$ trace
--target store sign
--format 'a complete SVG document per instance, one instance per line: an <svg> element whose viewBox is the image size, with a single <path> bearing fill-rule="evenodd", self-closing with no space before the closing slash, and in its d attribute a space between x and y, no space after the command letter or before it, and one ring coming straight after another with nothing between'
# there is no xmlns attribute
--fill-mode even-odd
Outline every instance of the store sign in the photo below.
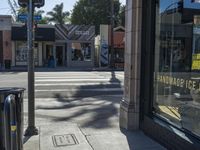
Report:
<svg viewBox="0 0 200 150"><path fill-rule="evenodd" d="M166 74L167 75L163 74L157 74L157 78L156 78L158 82L168 85L178 87L187 89L192 90L198 90L200 93L200 85L199 78L195 78L189 77L191 78L186 77L183 77L180 73L180 77L176 76L175 78L175 76L171 76Z"/></svg>
<svg viewBox="0 0 200 150"><path fill-rule="evenodd" d="M89 31L75 31L75 34L78 35L89 35Z"/></svg>

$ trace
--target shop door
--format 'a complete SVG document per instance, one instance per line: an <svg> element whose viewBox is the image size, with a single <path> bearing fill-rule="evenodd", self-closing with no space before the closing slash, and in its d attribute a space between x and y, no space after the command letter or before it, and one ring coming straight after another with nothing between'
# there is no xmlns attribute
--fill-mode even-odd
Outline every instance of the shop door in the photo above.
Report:
<svg viewBox="0 0 200 150"><path fill-rule="evenodd" d="M56 62L57 66L63 66L64 64L64 55L63 46L56 46Z"/></svg>

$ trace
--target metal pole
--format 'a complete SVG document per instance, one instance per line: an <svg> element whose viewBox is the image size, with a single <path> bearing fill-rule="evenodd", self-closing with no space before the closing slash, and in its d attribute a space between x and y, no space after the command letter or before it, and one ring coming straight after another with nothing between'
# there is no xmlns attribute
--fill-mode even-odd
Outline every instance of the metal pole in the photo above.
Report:
<svg viewBox="0 0 200 150"><path fill-rule="evenodd" d="M111 54L110 63L110 67L113 68L114 66L114 34L113 36L114 32L113 33L114 25L114 0L111 0L111 16L110 20L111 28Z"/></svg>
<svg viewBox="0 0 200 150"><path fill-rule="evenodd" d="M37 135L38 133L38 131L36 127L35 126L35 100L34 77L34 65L35 67L34 60L33 43L33 14L34 10L33 1L31 0L29 0L29 5L27 5L28 9L28 20L27 27L28 51L28 127L25 133L25 135L31 136L32 135Z"/></svg>

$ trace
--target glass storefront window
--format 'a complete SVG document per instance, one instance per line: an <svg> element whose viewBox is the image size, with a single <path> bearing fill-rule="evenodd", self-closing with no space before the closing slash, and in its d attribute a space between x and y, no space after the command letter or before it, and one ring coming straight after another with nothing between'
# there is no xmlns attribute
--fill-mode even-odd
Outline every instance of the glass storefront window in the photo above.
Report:
<svg viewBox="0 0 200 150"><path fill-rule="evenodd" d="M27 43L25 42L17 42L16 45L15 60L16 58L16 65L27 65L28 54ZM34 55L36 66L38 63L38 43L35 43L34 46Z"/></svg>
<svg viewBox="0 0 200 150"><path fill-rule="evenodd" d="M91 44L89 43L72 43L72 49L71 47L72 53L72 61L91 61Z"/></svg>
<svg viewBox="0 0 200 150"><path fill-rule="evenodd" d="M156 114L179 127L187 130L200 137L200 2L197 0L158 0L156 8L156 34L155 50L154 85L154 109Z"/></svg>

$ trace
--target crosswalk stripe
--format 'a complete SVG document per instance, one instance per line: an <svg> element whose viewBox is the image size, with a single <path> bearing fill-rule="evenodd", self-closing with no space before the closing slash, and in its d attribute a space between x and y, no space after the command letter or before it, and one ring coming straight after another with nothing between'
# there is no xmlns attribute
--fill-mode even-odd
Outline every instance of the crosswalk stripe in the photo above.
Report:
<svg viewBox="0 0 200 150"><path fill-rule="evenodd" d="M80 89L48 89L46 90L35 90L35 92L78 92L76 91ZM100 89L81 89L81 91L94 91L99 92L114 91L122 91L122 89L120 88L102 88Z"/></svg>
<svg viewBox="0 0 200 150"><path fill-rule="evenodd" d="M69 77L62 77L64 76L60 77L59 76L57 77L35 77L35 79L92 79L90 78L95 76L87 77L89 76L82 78L79 76L80 77L76 76L78 77L73 76ZM102 78L97 78L100 79L104 79ZM97 79L96 77L95 79Z"/></svg>
<svg viewBox="0 0 200 150"><path fill-rule="evenodd" d="M101 78L97 79L99 78L95 79L91 79L87 78L89 79L52 79L54 80L50 79L37 79L34 81L39 82L58 82L73 81L89 81L87 82L94 81L109 81L112 79L104 79L106 78L99 79Z"/></svg>
<svg viewBox="0 0 200 150"><path fill-rule="evenodd" d="M39 87L52 86L66 86L64 85L69 86L77 86L92 85L100 85L104 86L111 85L118 85L122 86L122 84L118 82L113 82L111 83L107 82L109 83L103 82L104 83L100 82L101 83L96 82L94 83L45 83L41 84L37 83L35 85L36 87L41 86Z"/></svg>
<svg viewBox="0 0 200 150"><path fill-rule="evenodd" d="M42 100L43 102L48 101L54 101L60 98L36 98L34 99L41 102ZM114 97L112 96L116 97L120 97L124 96L121 94L109 95L109 94L105 96L111 96ZM68 97L66 101L67 102L73 101L75 99L72 97ZM89 97L91 98L87 98L87 100L92 101L90 100L94 100L93 97ZM24 98L24 102L28 102L28 98ZM101 99L103 100L99 100L101 101L105 101L105 99ZM79 101L76 102L79 103ZM62 103L61 101L60 103Z"/></svg>

